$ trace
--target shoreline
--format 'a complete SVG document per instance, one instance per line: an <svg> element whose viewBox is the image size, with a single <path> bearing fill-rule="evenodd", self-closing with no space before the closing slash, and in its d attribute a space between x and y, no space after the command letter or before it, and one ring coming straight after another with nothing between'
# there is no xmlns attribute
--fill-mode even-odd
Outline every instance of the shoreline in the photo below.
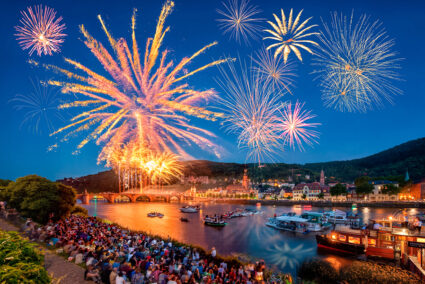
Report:
<svg viewBox="0 0 425 284"><path fill-rule="evenodd" d="M355 203L358 208L366 207L379 208L425 208L425 202L403 202L397 201L367 202L361 201L357 202L351 201L315 201L293 200L266 200L244 199L197 199L194 201L204 202L213 201L217 203L239 204L248 205L256 205L258 202L262 205L290 206L297 205L309 205L317 207L352 207Z"/></svg>

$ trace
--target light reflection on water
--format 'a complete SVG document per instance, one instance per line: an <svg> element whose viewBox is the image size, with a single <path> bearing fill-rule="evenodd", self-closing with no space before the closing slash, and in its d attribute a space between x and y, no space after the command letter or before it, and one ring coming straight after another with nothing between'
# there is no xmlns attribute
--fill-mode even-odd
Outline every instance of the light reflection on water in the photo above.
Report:
<svg viewBox="0 0 425 284"><path fill-rule="evenodd" d="M170 237L179 241L199 245L209 250L214 246L219 254L226 255L245 255L255 259L264 259L269 266L284 272L295 274L298 266L305 260L317 256L327 258L334 267L340 267L351 261L339 256L329 255L322 252L318 253L314 234L300 234L291 232L281 231L265 226L267 219L275 214L279 215L285 212L293 212L300 214L305 210L322 212L332 208L322 208L294 206L262 206L207 203L202 204L202 210L197 213L182 213L178 210L184 204L170 203L159 203L141 202L139 203L120 203L112 204L98 203L96 211L94 204L84 206L89 210L89 214L110 220L130 229L143 231L164 237ZM234 210L237 208L245 208L261 210L264 214L245 217L230 219L227 226L223 228L203 226L202 217L206 215L222 214L228 211ZM373 218L382 218L395 213L396 209L366 208L358 208L358 212L364 222ZM147 214L153 211L159 212L165 215L162 219L158 218L148 218ZM181 222L180 218L185 216L190 222ZM349 208L337 208L345 211ZM410 209L409 213L416 212Z"/></svg>

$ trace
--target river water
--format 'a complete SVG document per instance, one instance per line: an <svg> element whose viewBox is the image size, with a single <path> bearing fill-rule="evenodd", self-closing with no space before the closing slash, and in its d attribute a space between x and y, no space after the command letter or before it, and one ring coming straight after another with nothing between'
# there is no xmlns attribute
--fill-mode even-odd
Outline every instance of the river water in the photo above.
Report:
<svg viewBox="0 0 425 284"><path fill-rule="evenodd" d="M267 219L275 214L279 215L285 212L294 212L300 215L304 210L321 212L336 208L322 208L294 206L267 206L241 205L218 203L202 203L200 213L181 213L178 209L185 204L179 203L163 203L149 202L108 204L100 202L96 204L82 205L93 215L110 220L130 229L143 231L164 237L171 237L181 242L199 245L207 249L215 247L218 253L224 255L238 255L249 260L264 259L267 265L279 271L295 275L297 268L304 260L319 257L326 259L336 267L347 265L351 260L345 257L331 254L317 250L314 233L302 234L278 230L265 226ZM203 225L202 217L206 215L222 214L239 208L245 208L261 210L262 214L245 217L230 219L227 226L220 228L211 227ZM397 209L383 208L361 208L355 211L365 223L370 219L387 217L396 213ZM153 211L159 212L165 215L162 219L158 218L148 218L147 214ZM408 209L408 213L412 215L417 214L417 209ZM181 222L179 218L184 217L189 218L189 222ZM349 208L337 208L346 211Z"/></svg>

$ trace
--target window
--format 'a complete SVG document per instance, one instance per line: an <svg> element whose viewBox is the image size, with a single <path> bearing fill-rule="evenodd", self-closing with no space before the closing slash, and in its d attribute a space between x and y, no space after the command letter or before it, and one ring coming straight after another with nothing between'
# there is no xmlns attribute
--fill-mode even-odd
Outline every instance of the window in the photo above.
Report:
<svg viewBox="0 0 425 284"><path fill-rule="evenodd" d="M376 246L376 239L368 239L368 244L371 246Z"/></svg>
<svg viewBox="0 0 425 284"><path fill-rule="evenodd" d="M347 238L345 235L339 235L339 241L341 241L345 242Z"/></svg>
<svg viewBox="0 0 425 284"><path fill-rule="evenodd" d="M360 238L358 237L349 236L349 243L358 244L360 244Z"/></svg>

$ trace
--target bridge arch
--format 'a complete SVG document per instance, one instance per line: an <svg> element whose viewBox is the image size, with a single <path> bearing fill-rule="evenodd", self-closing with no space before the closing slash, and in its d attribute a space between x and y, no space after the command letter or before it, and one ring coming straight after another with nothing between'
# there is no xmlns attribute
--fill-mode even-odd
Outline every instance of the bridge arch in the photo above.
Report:
<svg viewBox="0 0 425 284"><path fill-rule="evenodd" d="M130 195L122 194L118 194L113 196L113 203L131 203L132 201L132 196Z"/></svg>
<svg viewBox="0 0 425 284"><path fill-rule="evenodd" d="M139 195L135 198L135 202L152 202L152 198L148 195Z"/></svg>

